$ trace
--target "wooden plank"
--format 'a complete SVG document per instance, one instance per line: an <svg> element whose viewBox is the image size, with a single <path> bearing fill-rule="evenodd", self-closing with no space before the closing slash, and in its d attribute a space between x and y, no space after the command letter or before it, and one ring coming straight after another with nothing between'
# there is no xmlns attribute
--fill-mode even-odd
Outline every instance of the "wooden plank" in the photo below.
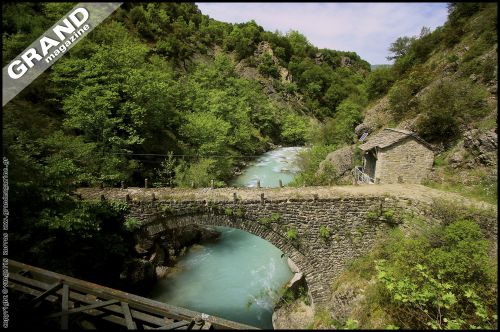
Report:
<svg viewBox="0 0 500 332"><path fill-rule="evenodd" d="M133 310L142 311L152 315L158 315L162 317L167 317L171 319L184 320L190 320L194 317L198 317L201 313L183 308L177 307L160 302L106 287L42 269L22 263L11 260L9 260L9 268L30 271L33 276L39 279L56 281L61 280L71 288L80 292L94 295L105 300L117 299L128 303L133 315ZM255 327L226 320L218 317L211 316L205 320L210 323L214 328L245 329L256 329ZM109 306L107 309L113 307Z"/></svg>
<svg viewBox="0 0 500 332"><path fill-rule="evenodd" d="M204 325L207 323L205 321L201 321L201 322L196 324L196 323L192 325L190 329L193 330L202 330Z"/></svg>
<svg viewBox="0 0 500 332"><path fill-rule="evenodd" d="M130 310L128 303L124 302L121 302L121 305L124 316L127 324L127 328L130 330L134 330L138 328L132 318Z"/></svg>
<svg viewBox="0 0 500 332"><path fill-rule="evenodd" d="M155 330L163 330L178 329L185 326L187 327L192 323L188 321L179 321L181 322L176 322L171 324L165 325L155 328Z"/></svg>
<svg viewBox="0 0 500 332"><path fill-rule="evenodd" d="M35 296L35 297L40 295L41 293L42 295L42 291L36 290L24 285L9 283L8 287L12 290L18 291L29 295ZM53 303L57 302L59 299L57 296L53 295L49 295L44 299Z"/></svg>
<svg viewBox="0 0 500 332"><path fill-rule="evenodd" d="M53 284L52 284L49 289L48 289L38 296L31 300L33 301L30 302L32 306L33 305L37 304L39 301L43 300L46 296L50 295L58 290L63 287L63 284L61 282L57 282Z"/></svg>
<svg viewBox="0 0 500 332"><path fill-rule="evenodd" d="M173 322L173 320L152 315L135 310L131 309L132 318L140 320L153 325L160 326L165 324L165 322ZM42 289L44 291L49 288L49 285L34 279L27 278L20 276L12 274L9 277L23 284L29 285L29 286ZM72 291L70 293L70 299L79 302L87 304L94 304L95 300L90 299L85 296ZM42 293L42 291L35 290L24 285L14 284L11 282L8 286L14 285L18 288L21 287L23 292L31 295L36 296ZM122 312L120 307L116 306L110 306L106 308L111 312L121 314ZM52 303L58 300L57 296L52 295L47 298L50 298ZM125 326L127 325L123 324Z"/></svg>
<svg viewBox="0 0 500 332"><path fill-rule="evenodd" d="M107 301L101 301L85 306L80 306L80 307L68 310L66 313L61 312L49 315L47 318L53 318L58 317L64 315L68 315L85 311L102 307L108 306L120 302L117 300L109 300Z"/></svg>
<svg viewBox="0 0 500 332"><path fill-rule="evenodd" d="M168 318L162 318L152 315L145 313L132 309L131 308L131 313L133 318L137 320L140 320L149 324L160 326L164 324L166 323L164 322L173 322L173 320Z"/></svg>
<svg viewBox="0 0 500 332"><path fill-rule="evenodd" d="M33 288L43 289L43 291L47 290L50 288L50 284L45 283L40 281L16 274L9 274L9 278L11 281L30 286L35 287Z"/></svg>
<svg viewBox="0 0 500 332"><path fill-rule="evenodd" d="M212 329L212 324L208 322L205 322L205 323L201 329L204 330L208 330Z"/></svg>
<svg viewBox="0 0 500 332"><path fill-rule="evenodd" d="M68 310L69 292L69 287L67 284L63 284L62 296L61 307L63 315L62 317L61 315L61 329L66 330L68 329L69 318L67 314L66 314Z"/></svg>
<svg viewBox="0 0 500 332"><path fill-rule="evenodd" d="M126 326L126 323L124 319L120 317L111 315L109 313L93 309L91 309L84 313L95 317L98 316L106 315L106 317L98 317L100 318L109 321L118 325ZM27 294L37 296L43 292L28 287L28 286L17 284L10 283L8 288L15 290L20 291ZM44 299L54 303L59 302L60 298L55 295L49 295ZM76 296L82 299L86 297L82 295L77 293L70 292L70 298L74 298Z"/></svg>

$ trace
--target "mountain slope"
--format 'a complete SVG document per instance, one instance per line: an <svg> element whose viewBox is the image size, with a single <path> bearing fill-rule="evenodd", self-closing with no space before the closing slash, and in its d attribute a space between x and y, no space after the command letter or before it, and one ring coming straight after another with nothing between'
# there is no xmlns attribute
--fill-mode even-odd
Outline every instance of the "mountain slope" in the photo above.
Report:
<svg viewBox="0 0 500 332"><path fill-rule="evenodd" d="M449 18L445 25L432 32L424 29L419 37L414 37L405 49L399 50L393 66L375 69L367 78L366 87L371 103L365 110L362 122L355 129L356 137L347 143L353 143L365 132L371 133L368 138L387 126L414 131L433 145L436 154L434 169L427 184L439 188L452 190L493 203L497 200L496 182L497 148L497 59L496 4L477 4L452 4Z"/></svg>

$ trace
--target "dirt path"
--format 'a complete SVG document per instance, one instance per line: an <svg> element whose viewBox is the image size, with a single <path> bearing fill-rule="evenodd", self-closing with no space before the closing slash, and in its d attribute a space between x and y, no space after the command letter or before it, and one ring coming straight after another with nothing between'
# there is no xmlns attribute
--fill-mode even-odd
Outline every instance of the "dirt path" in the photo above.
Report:
<svg viewBox="0 0 500 332"><path fill-rule="evenodd" d="M108 199L125 199L127 194L133 199L151 199L153 193L158 200L201 200L224 201L232 201L234 192L240 200L260 200L262 192L266 199L313 199L315 194L319 199L330 198L355 197L363 196L368 197L390 196L410 199L430 203L437 198L443 199L466 205L496 210L497 206L488 203L467 198L459 194L431 188L422 185L406 184L387 184L383 185L339 186L331 186L268 188L222 188L216 189L204 188L194 189L172 188L150 188L146 189L135 187L125 189L113 188L81 188L76 191L85 199L98 199L103 195Z"/></svg>

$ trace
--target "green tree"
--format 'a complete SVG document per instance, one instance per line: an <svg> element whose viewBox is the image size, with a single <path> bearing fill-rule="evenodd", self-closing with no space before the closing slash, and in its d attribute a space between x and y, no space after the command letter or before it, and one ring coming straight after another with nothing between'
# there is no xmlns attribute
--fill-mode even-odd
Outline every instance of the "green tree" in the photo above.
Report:
<svg viewBox="0 0 500 332"><path fill-rule="evenodd" d="M366 86L368 97L372 100L384 96L395 81L395 77L392 68L389 66L381 66L378 67L368 75L366 82Z"/></svg>
<svg viewBox="0 0 500 332"><path fill-rule="evenodd" d="M412 44L415 40L417 38L413 37L409 37L406 36L397 38L395 42L393 42L389 48L389 51L393 54L389 56L386 58L389 60L396 60L406 55L409 51Z"/></svg>

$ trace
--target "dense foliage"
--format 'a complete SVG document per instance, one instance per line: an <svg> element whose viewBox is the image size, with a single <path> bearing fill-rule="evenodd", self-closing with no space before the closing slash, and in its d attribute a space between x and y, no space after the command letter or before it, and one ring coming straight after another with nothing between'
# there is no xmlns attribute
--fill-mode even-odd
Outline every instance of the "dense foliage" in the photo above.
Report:
<svg viewBox="0 0 500 332"><path fill-rule="evenodd" d="M81 269L66 264L58 265L55 252L67 252L66 243L91 250L79 250L89 259L96 254L89 248L103 248L98 242L109 236L108 245L121 244L94 262L96 267L113 260L108 272L117 276L119 262L123 261L129 232L137 226L137 222L123 220L123 211L99 202L99 213L92 212L93 206L79 202L72 194L75 188L83 186L119 186L122 180L130 186L142 186L146 177L153 186L208 186L213 178L218 186L226 185L241 162L265 151L275 144L302 145L310 136L310 123L326 121L331 118L342 118L349 127L360 108L344 101L362 93L364 78L371 68L356 53L318 49L296 30L283 33L266 31L254 21L240 24L222 23L203 15L193 3L124 3L121 7L4 107L3 150L10 163L9 176L9 205L13 227L12 253L22 260L84 277L91 262ZM3 3L3 65L7 64L27 46L73 7L74 3ZM108 276L95 275L94 281L116 280ZM42 260L41 256L54 257L54 260ZM87 244L78 242L78 238L87 239ZM242 72L256 72L252 77ZM342 131L337 136L345 137L346 133ZM337 142L336 136L328 139Z"/></svg>
<svg viewBox="0 0 500 332"><path fill-rule="evenodd" d="M492 252L494 245L487 222L496 216L496 212L478 209L436 199L430 206L431 214L443 222L439 225L418 215L408 214L397 216L403 220L406 225L405 230L396 227L378 241L371 253L353 260L333 283L334 298L353 291L352 300L345 307L332 309L339 315L332 315L327 311L319 311L315 316L314 325L318 328L343 328L354 322L357 328L370 329L495 329L497 325L497 261Z"/></svg>
<svg viewBox="0 0 500 332"><path fill-rule="evenodd" d="M494 328L496 324L496 267L489 255L489 244L476 223L468 220L458 220L445 227L438 227L429 231L429 233L412 238L406 238L400 233L394 235L386 245L387 256L377 261L376 268L378 272L377 278L383 286L383 296L387 298L387 305L392 317L399 321L395 324L408 328L458 329L467 328Z"/></svg>

